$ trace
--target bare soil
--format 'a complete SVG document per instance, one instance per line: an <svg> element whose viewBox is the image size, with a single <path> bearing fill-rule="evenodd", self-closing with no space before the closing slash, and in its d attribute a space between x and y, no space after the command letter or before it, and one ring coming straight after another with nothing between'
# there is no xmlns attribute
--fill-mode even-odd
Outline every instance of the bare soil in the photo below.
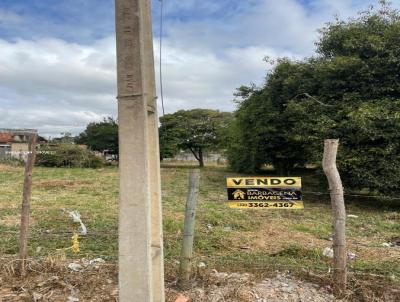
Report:
<svg viewBox="0 0 400 302"><path fill-rule="evenodd" d="M73 302L92 301L103 302L118 301L117 267L114 263L85 259L73 262L77 265L77 271L70 268L71 263L61 255L57 257L49 257L41 261L35 260L28 261L28 275L23 278L18 275L18 260L2 258L0 267L3 273L0 278L0 302L6 302L24 301L29 302L56 302L60 301ZM197 273L197 279L189 290L180 290L176 284L176 279L170 276L166 291L166 302L182 301L189 302L278 302L282 301L295 302L365 301L388 302L400 301L400 289L389 288L384 291L380 297L373 294L369 296L364 294L368 291L363 290L364 297L356 296L350 291L340 299L336 299L332 294L332 288L328 285L323 286L295 278L288 273L276 272L268 278L259 278L251 274L243 273L226 273L208 269Z"/></svg>

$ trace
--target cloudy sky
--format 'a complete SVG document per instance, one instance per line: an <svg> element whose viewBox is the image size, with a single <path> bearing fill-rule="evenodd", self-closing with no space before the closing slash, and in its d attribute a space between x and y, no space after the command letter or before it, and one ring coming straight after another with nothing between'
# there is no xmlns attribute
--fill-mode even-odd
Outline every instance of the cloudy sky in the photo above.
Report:
<svg viewBox="0 0 400 302"><path fill-rule="evenodd" d="M45 136L55 136L63 132L79 133L89 122L99 120L107 116L116 116L115 36L114 31L114 0L0 0L0 128L37 128ZM346 18L354 15L360 10L376 4L376 0L168 0L163 0L165 8L165 22L163 63L166 112L173 112L179 109L200 108L212 108L230 111L234 109L233 92L239 85L253 83L262 84L268 66L262 61L266 55L272 58L284 56L299 58L312 55L314 51L314 43L318 37L317 29L336 15ZM158 61L160 0L153 0L156 65ZM400 6L400 0L394 0L394 6Z"/></svg>

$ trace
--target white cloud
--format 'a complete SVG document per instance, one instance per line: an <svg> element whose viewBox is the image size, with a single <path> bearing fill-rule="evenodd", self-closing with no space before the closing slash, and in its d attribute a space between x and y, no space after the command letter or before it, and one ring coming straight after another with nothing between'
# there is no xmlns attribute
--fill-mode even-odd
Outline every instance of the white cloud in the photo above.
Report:
<svg viewBox="0 0 400 302"><path fill-rule="evenodd" d="M70 130L75 133L81 130L84 125L91 121L100 119L108 115L115 115L116 110L115 91L115 61L114 38L108 38L87 46L69 43L55 39L49 39L34 41L18 40L16 43L0 40L0 96L1 112L0 127L31 127L39 129L46 134L55 135Z"/></svg>
<svg viewBox="0 0 400 302"><path fill-rule="evenodd" d="M321 0L310 2L306 8L294 0L251 0L241 7L217 18L215 14L221 14L221 9L231 2L230 0L212 1L198 0L182 1L173 0L165 2L167 15L173 10L196 13L196 9L214 14L213 18L166 18L166 36L164 42L164 73L165 103L167 112L197 107L233 110L235 106L232 102L234 89L241 85L253 82L261 85L268 67L262 58L267 55L273 58L286 56L298 58L311 55L314 49L313 42L317 40L318 35L316 30L338 13L343 17L354 15L359 8L358 0L341 0L335 1ZM35 40L0 41L0 127L18 127L37 128L44 134L53 136L68 131L76 134L83 129L88 122L116 114L115 42L112 36L87 45L68 42L54 38ZM158 42L155 41L156 61L158 61ZM2 19L2 11L0 11L0 23ZM364 1L363 8L369 4Z"/></svg>

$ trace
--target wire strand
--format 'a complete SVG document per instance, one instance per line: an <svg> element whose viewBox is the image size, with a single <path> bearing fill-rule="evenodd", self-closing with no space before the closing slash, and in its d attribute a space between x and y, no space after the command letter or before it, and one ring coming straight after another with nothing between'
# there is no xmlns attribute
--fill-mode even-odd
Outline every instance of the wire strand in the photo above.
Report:
<svg viewBox="0 0 400 302"><path fill-rule="evenodd" d="M160 22L159 43L159 72L160 88L160 92L162 109L163 117L165 114L164 100L163 81L163 71L162 66L163 60L162 62L163 44L163 37L164 7L164 2L163 0L159 0L160 2Z"/></svg>

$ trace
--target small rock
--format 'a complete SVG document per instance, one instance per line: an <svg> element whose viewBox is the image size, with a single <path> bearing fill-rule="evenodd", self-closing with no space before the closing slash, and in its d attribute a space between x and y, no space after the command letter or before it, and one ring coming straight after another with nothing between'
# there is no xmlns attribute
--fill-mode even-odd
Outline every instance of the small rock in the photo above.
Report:
<svg viewBox="0 0 400 302"><path fill-rule="evenodd" d="M89 261L89 265L93 265L101 263L106 263L104 262L106 261L101 258L97 258L93 259Z"/></svg>
<svg viewBox="0 0 400 302"><path fill-rule="evenodd" d="M356 256L356 254L352 252L348 252L347 254L348 260L355 260Z"/></svg>
<svg viewBox="0 0 400 302"><path fill-rule="evenodd" d="M330 247L326 247L323 251L323 255L327 257L332 258L334 257L334 253L332 248Z"/></svg>
<svg viewBox="0 0 400 302"><path fill-rule="evenodd" d="M386 247L392 247L392 244L390 243L384 242L386 243L382 243L381 246Z"/></svg>
<svg viewBox="0 0 400 302"><path fill-rule="evenodd" d="M206 266L207 265L203 262L199 262L197 266L199 268L205 268Z"/></svg>
<svg viewBox="0 0 400 302"><path fill-rule="evenodd" d="M83 269L82 265L81 265L77 263L71 263L68 265L69 266L67 267L73 271L77 272L81 272Z"/></svg>
<svg viewBox="0 0 400 302"><path fill-rule="evenodd" d="M79 298L73 297L75 296L68 296L67 301L68 302L79 302Z"/></svg>

